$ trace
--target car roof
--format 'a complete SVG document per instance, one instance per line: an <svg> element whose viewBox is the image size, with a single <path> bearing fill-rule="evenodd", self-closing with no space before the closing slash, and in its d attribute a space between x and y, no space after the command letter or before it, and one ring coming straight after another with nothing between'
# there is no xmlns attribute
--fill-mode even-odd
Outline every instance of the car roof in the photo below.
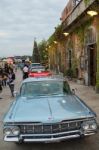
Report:
<svg viewBox="0 0 99 150"><path fill-rule="evenodd" d="M35 64L40 65L42 64L39 63L31 63L31 65L37 65Z"/></svg>
<svg viewBox="0 0 99 150"><path fill-rule="evenodd" d="M55 76L51 76L49 77L30 77L22 81L24 82L21 83L24 83L36 81L64 81L64 78L62 77Z"/></svg>
<svg viewBox="0 0 99 150"><path fill-rule="evenodd" d="M41 64L39 63L30 63L33 64Z"/></svg>

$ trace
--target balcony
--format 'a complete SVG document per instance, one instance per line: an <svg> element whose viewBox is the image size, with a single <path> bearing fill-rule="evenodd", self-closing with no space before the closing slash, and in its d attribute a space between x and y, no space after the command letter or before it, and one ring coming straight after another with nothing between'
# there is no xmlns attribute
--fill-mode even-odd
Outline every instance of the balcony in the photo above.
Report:
<svg viewBox="0 0 99 150"><path fill-rule="evenodd" d="M71 27L69 26L73 24L71 23L77 22L77 21L79 17L79 22L80 20L80 19L82 15L82 14L85 15L84 12L86 12L86 11L90 6L94 6L92 5L97 1L95 0L90 0L87 5L85 4L84 0L80 0L78 4L76 5L75 6L69 15L62 24L63 24L63 29L65 30L69 28L67 27Z"/></svg>

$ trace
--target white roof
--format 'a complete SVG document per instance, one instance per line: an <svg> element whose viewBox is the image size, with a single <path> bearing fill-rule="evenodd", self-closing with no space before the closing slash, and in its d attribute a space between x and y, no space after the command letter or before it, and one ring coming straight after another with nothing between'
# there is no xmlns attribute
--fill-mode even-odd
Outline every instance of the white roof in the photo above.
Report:
<svg viewBox="0 0 99 150"><path fill-rule="evenodd" d="M50 80L59 81L63 81L64 79L65 78L61 77L54 75L56 76L44 77L30 77L24 80L23 81L22 83L30 82L37 81L52 81Z"/></svg>

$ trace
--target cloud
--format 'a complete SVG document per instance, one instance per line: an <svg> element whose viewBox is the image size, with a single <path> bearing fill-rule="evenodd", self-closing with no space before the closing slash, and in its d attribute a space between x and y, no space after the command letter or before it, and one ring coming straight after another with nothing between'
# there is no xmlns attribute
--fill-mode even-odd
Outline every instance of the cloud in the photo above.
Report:
<svg viewBox="0 0 99 150"><path fill-rule="evenodd" d="M8 33L1 31L0 32L0 38L4 38L8 36Z"/></svg>
<svg viewBox="0 0 99 150"><path fill-rule="evenodd" d="M18 1L12 0L0 0L0 53L2 56L6 55L14 55L19 53L20 55L20 51L24 54L31 53L32 55L32 50L34 37L36 37L38 42L45 38L46 40L54 31L54 27L57 26L60 22L59 18L60 18L62 10L63 10L68 0L49 0L51 1L45 0L16 0ZM4 52L3 50L4 48Z"/></svg>

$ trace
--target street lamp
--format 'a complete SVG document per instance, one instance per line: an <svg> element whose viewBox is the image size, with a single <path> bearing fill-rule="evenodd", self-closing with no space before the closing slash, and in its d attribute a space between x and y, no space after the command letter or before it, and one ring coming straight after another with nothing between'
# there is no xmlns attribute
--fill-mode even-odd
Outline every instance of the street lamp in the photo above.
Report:
<svg viewBox="0 0 99 150"><path fill-rule="evenodd" d="M98 12L93 10L89 10L88 12L87 10L87 14L91 16L92 17L99 14L98 13Z"/></svg>

